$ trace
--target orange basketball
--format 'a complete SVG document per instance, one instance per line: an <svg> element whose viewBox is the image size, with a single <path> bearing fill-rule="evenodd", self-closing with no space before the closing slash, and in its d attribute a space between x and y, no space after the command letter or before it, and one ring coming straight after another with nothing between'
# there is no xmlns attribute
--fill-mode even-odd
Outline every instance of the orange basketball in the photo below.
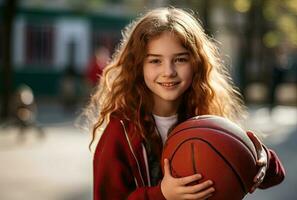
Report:
<svg viewBox="0 0 297 200"><path fill-rule="evenodd" d="M162 161L166 158L170 161L171 173L174 177L182 177L192 175L198 173L202 174L203 178L198 181L212 180L214 183L215 191L213 196L208 199L215 200L241 200L246 195L253 185L253 179L259 170L256 164L256 149L244 130L232 122L222 117L210 115L205 115L192 118L178 125L170 134L164 146L162 157ZM163 170L164 170L163 163L161 161Z"/></svg>

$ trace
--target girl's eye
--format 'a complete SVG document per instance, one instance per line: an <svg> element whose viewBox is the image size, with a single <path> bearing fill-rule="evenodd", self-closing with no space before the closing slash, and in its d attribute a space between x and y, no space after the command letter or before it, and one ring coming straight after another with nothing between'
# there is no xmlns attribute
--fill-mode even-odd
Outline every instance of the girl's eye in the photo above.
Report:
<svg viewBox="0 0 297 200"><path fill-rule="evenodd" d="M184 57L179 57L175 59L175 62L183 63L188 62L188 58Z"/></svg>
<svg viewBox="0 0 297 200"><path fill-rule="evenodd" d="M159 59L153 59L148 61L150 62L148 63L157 64L161 63L161 60Z"/></svg>

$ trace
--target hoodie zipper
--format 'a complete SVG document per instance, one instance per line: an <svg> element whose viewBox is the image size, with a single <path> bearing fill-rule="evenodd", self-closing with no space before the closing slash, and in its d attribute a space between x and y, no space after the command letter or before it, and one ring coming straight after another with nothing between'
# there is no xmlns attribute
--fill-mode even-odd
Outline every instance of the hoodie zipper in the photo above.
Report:
<svg viewBox="0 0 297 200"><path fill-rule="evenodd" d="M140 169L140 165L136 156L133 149L129 138L127 133L126 128L123 121L121 119L120 121L123 127L126 138L131 152L132 152L132 154L136 162L138 171L142 182L142 185L145 186L144 180L142 176L141 170ZM136 177L134 177L135 181L137 187L141 186L139 185L137 180Z"/></svg>

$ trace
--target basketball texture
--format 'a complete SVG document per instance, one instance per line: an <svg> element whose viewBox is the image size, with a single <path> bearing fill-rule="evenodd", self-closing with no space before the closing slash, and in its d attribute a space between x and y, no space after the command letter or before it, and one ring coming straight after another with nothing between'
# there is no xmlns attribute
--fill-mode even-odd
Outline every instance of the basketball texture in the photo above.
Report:
<svg viewBox="0 0 297 200"><path fill-rule="evenodd" d="M212 180L216 190L210 200L241 200L246 195L253 185L253 180L259 169L256 164L256 157L257 159L256 149L244 130L231 121L221 117L212 115L204 115L192 118L178 125L170 134L164 146L162 157L162 161L166 158L169 160L171 169L172 176L177 177L182 177L192 175L198 173L202 174L202 179L198 181ZM162 170L164 170L163 161L162 163Z"/></svg>

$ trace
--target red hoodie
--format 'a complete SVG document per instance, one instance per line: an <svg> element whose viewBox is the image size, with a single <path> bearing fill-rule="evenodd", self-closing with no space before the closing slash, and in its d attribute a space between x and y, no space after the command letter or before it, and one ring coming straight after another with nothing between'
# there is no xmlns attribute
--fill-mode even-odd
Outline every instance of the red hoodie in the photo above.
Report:
<svg viewBox="0 0 297 200"><path fill-rule="evenodd" d="M124 199L135 200L166 200L161 191L160 185L150 187L148 161L143 139L135 131L133 124L117 118L111 118L111 119L100 139L95 152L93 165L94 169L94 184L93 193L94 200L120 200ZM259 188L268 188L281 182L284 178L284 169L280 161L275 153L269 149L268 151L269 163L269 167L266 173L266 176Z"/></svg>

